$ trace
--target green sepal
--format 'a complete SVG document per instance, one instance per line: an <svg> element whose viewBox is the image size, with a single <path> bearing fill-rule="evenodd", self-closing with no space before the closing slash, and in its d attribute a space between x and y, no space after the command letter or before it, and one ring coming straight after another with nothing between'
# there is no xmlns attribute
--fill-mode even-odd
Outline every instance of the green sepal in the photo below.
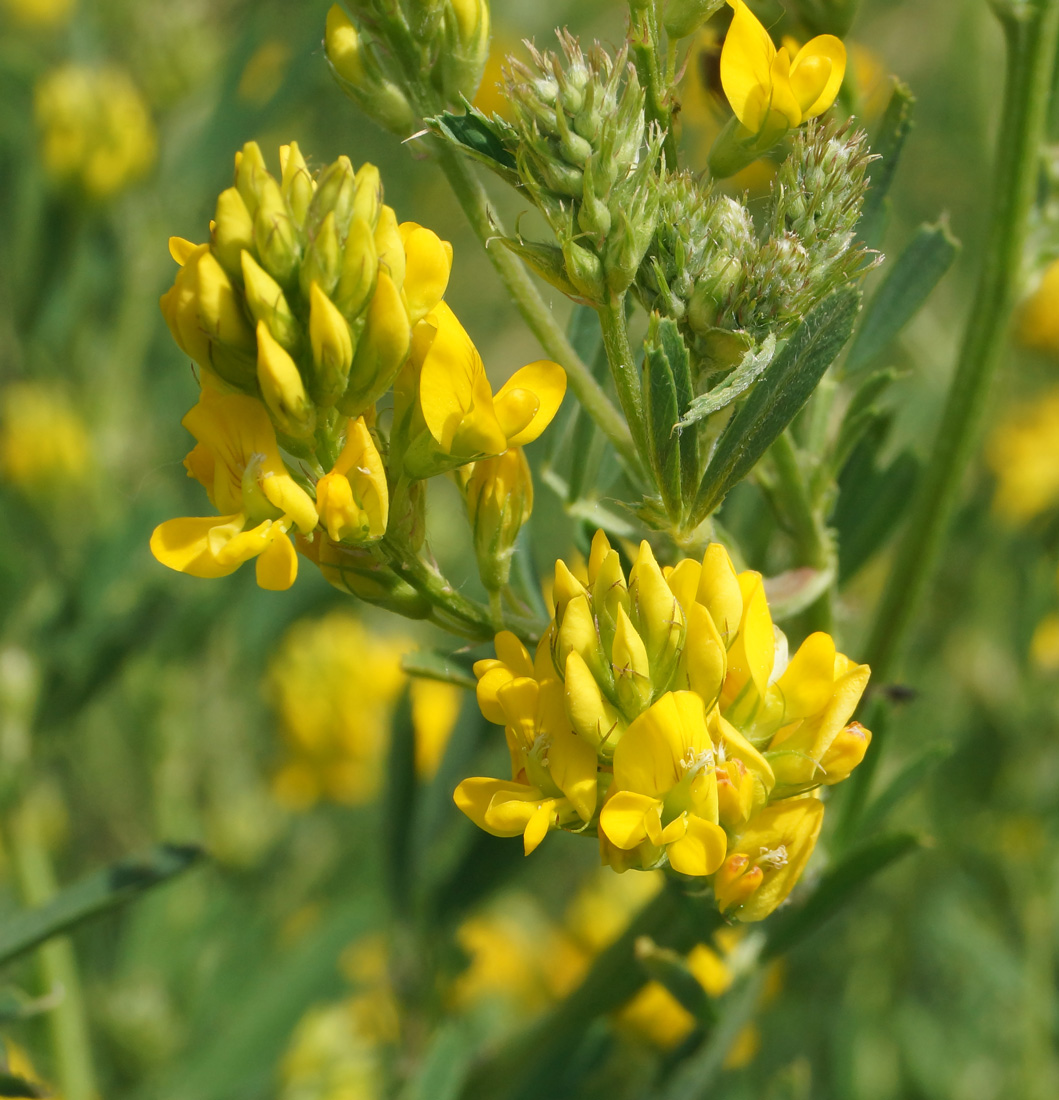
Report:
<svg viewBox="0 0 1059 1100"><path fill-rule="evenodd" d="M444 653L435 649L420 649L404 655L401 660L401 668L411 676L443 682L474 690L477 682L471 670L473 659L463 653Z"/></svg>
<svg viewBox="0 0 1059 1100"><path fill-rule="evenodd" d="M566 260L560 247L539 243L522 241L521 239L502 237L499 241L518 256L537 274L547 282L567 296L580 301L581 294L567 276Z"/></svg>
<svg viewBox="0 0 1059 1100"><path fill-rule="evenodd" d="M691 516L692 526L697 526L721 503L730 489L749 473L775 440L787 427L801 409L850 336L860 303L860 292L851 287L845 287L834 292L811 310L759 379L724 431L708 466Z"/></svg>
<svg viewBox="0 0 1059 1100"><path fill-rule="evenodd" d="M429 131L447 143L456 147L466 155L489 168L514 187L520 182L513 150L518 144L517 132L506 122L495 116L490 119L467 102L465 114L444 113L423 120Z"/></svg>
<svg viewBox="0 0 1059 1100"><path fill-rule="evenodd" d="M943 218L937 225L921 225L911 242L889 267L886 276L866 305L845 363L844 372L849 374L869 366L886 348L921 307L954 262L960 250L960 243L951 233Z"/></svg>

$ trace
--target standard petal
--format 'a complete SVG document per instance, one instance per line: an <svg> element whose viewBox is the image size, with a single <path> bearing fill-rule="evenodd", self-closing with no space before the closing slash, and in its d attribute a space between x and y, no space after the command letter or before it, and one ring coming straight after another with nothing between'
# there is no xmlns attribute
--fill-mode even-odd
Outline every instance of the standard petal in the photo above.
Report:
<svg viewBox="0 0 1059 1100"><path fill-rule="evenodd" d="M813 118L827 110L835 102L844 78L847 58L845 46L840 39L832 35L820 35L805 44L795 57L791 66L791 83L797 97L803 105L802 120ZM806 101L813 88L819 81L826 61L830 65L826 78L815 99L810 102ZM807 69L806 78L802 76L803 67Z"/></svg>
<svg viewBox="0 0 1059 1100"><path fill-rule="evenodd" d="M742 0L729 0L735 11L720 55L720 74L722 87L735 114L748 129L757 132L759 120L752 118L748 122L747 109L751 96L770 87L770 72L776 49L767 31Z"/></svg>
<svg viewBox="0 0 1059 1100"><path fill-rule="evenodd" d="M513 375L497 394L494 402L498 419L506 435L508 447L525 445L538 437L551 422L558 410L565 394L567 381L565 372L559 364L546 360L540 360L523 367ZM527 421L525 415L531 403L518 391L527 391L536 398L537 406Z"/></svg>

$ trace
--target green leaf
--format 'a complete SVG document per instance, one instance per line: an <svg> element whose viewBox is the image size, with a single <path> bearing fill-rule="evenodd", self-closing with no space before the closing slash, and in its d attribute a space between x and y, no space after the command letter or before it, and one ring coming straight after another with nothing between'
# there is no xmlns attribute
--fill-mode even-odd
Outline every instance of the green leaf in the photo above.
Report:
<svg viewBox="0 0 1059 1100"><path fill-rule="evenodd" d="M694 396L689 352L675 322L667 322L661 326L659 331L662 347L673 374L676 391L678 416L683 418ZM681 485L682 499L692 501L701 478L698 433L694 431L681 431L679 422L675 429L679 440Z"/></svg>
<svg viewBox="0 0 1059 1100"><path fill-rule="evenodd" d="M660 947L648 936L641 936L634 945L636 959L649 978L659 982L691 1015L703 1025L711 1025L716 1022L717 1015L713 1001L688 966L684 957L671 949Z"/></svg>
<svg viewBox="0 0 1059 1100"><path fill-rule="evenodd" d="M901 374L895 367L869 373L853 395L843 417L828 468L835 477L845 465L855 448L870 429L879 421L890 416L889 411L876 402Z"/></svg>
<svg viewBox="0 0 1059 1100"><path fill-rule="evenodd" d="M749 389L768 367L775 353L775 336L770 334L760 348L755 345L746 351L735 370L716 388L694 398L679 426L683 428L702 420L727 407Z"/></svg>
<svg viewBox="0 0 1059 1100"><path fill-rule="evenodd" d="M707 468L692 517L693 526L699 524L721 503L730 489L750 472L772 443L787 427L803 406L851 334L860 301L860 293L850 286L833 293L811 310L758 381L723 433Z"/></svg>
<svg viewBox="0 0 1059 1100"><path fill-rule="evenodd" d="M40 1086L32 1083L17 1075L4 1071L0 1071L0 1097L11 1098L24 1098L24 1100L35 1100L49 1096L50 1092L45 1090Z"/></svg>
<svg viewBox="0 0 1059 1100"><path fill-rule="evenodd" d="M886 276L866 306L845 364L845 373L852 373L870 365L885 349L920 308L951 266L960 250L960 244L952 235L943 219L938 225L921 225L909 245L888 267Z"/></svg>
<svg viewBox="0 0 1059 1100"><path fill-rule="evenodd" d="M415 731L409 690L406 685L399 699L393 718L383 806L384 856L386 881L395 907L399 912L406 906L413 878L412 857L410 842L416 805L417 781L415 766Z"/></svg>
<svg viewBox="0 0 1059 1100"><path fill-rule="evenodd" d="M474 660L470 655L462 652L446 653L433 649L422 649L404 655L401 660L402 669L411 676L449 683L462 687L473 689L476 685L476 680L471 670Z"/></svg>
<svg viewBox="0 0 1059 1100"><path fill-rule="evenodd" d="M681 511L681 472L679 439L675 431L680 415L674 369L669 357L672 353L681 374L689 377L687 365L687 351L672 319L661 320L654 314L644 350L643 372L644 376L642 388L651 461L657 485L667 512L671 518L678 519ZM667 340L663 339L662 332L670 329Z"/></svg>
<svg viewBox="0 0 1059 1100"><path fill-rule="evenodd" d="M432 1037L423 1057L421 1068L401 1094L401 1100L456 1100L465 1079L473 1051L466 1029L460 1021L443 1024Z"/></svg>
<svg viewBox="0 0 1059 1100"><path fill-rule="evenodd" d="M882 791L868 806L860 820L857 831L867 834L881 826L892 811L907 797L916 791L930 775L937 765L952 755L953 748L952 744L942 743L928 746L910 760L905 765L890 781Z"/></svg>
<svg viewBox="0 0 1059 1100"><path fill-rule="evenodd" d="M761 959L765 960L783 955L845 907L874 876L897 860L922 846L922 840L918 834L900 831L867 842L852 850L823 875L814 889L801 905L783 910L771 919Z"/></svg>
<svg viewBox="0 0 1059 1100"><path fill-rule="evenodd" d="M0 963L9 962L49 939L68 932L84 922L126 903L148 890L167 881L191 867L203 857L203 849L192 845L161 844L144 857L125 859L64 889L49 902L39 908L22 912L8 919L0 932Z"/></svg>
<svg viewBox="0 0 1059 1100"><path fill-rule="evenodd" d="M888 196L904 144L912 125L912 114L916 100L908 86L896 80L893 93L872 145L872 152L878 159L874 162L858 228L858 237L870 248L876 248L881 240L888 216Z"/></svg>
<svg viewBox="0 0 1059 1100"><path fill-rule="evenodd" d="M857 573L887 542L910 504L912 492L919 475L920 462L910 451L902 451L881 471L875 466L876 458L888 434L892 417L888 415L874 421L854 449L839 478L839 491L831 522L838 533L840 586Z"/></svg>
<svg viewBox="0 0 1059 1100"><path fill-rule="evenodd" d="M469 107L463 115L446 112L434 117L424 119L424 123L432 133L492 170L514 186L519 182L515 157L510 148L518 143L512 128L505 122L495 117L490 119L473 107Z"/></svg>

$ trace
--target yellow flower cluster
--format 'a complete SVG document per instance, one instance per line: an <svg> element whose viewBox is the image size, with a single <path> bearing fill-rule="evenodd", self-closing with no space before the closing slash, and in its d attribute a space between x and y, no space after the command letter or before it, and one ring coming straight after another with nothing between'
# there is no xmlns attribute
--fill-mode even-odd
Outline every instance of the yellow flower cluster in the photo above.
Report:
<svg viewBox="0 0 1059 1100"><path fill-rule="evenodd" d="M80 483L87 477L90 451L89 438L84 424L60 393L39 384L26 382L6 386L0 399L0 472L4 479L26 490L48 485L67 486Z"/></svg>
<svg viewBox="0 0 1059 1100"><path fill-rule="evenodd" d="M369 801L378 790L395 702L405 682L399 659L411 647L407 638L373 635L353 616L337 611L320 619L298 622L287 632L271 662L265 687L279 718L287 755L274 780L276 798L291 808L303 809L323 798L348 805ZM410 686L418 773L426 779L434 774L458 716L463 691L449 684L413 679Z"/></svg>
<svg viewBox="0 0 1059 1100"><path fill-rule="evenodd" d="M1031 405L1016 410L999 423L990 436L986 450L987 460L997 480L994 507L997 513L1010 522L1025 523L1037 515L1059 504L1059 389L1041 396Z"/></svg>
<svg viewBox="0 0 1059 1100"><path fill-rule="evenodd" d="M565 390L565 374L558 365L544 360L522 368L494 396L480 356L467 333L443 300L452 262L451 246L415 222L400 222L383 200L378 170L368 163L356 171L345 156L313 175L295 143L281 148L281 176L272 177L256 144L250 141L236 157L235 185L220 194L208 244L173 238L169 247L181 270L160 304L174 339L200 370L202 397L183 422L199 443L185 461L190 475L203 484L220 517L176 519L157 527L151 550L163 564L199 577L223 576L256 557L258 582L265 588L286 589L296 578L297 558L290 534L330 581L364 598L416 614L418 595L393 573L377 546L388 533L416 551L423 535L421 481L510 452L540 434L557 411ZM528 511L532 490L519 483L513 507L475 506L481 542L502 560ZM512 477L528 480L528 469L514 456L461 479L474 482L477 501L506 497ZM391 428L384 433L376 419L376 404L392 400ZM298 461L298 478L292 476L283 453Z"/></svg>
<svg viewBox="0 0 1059 1100"><path fill-rule="evenodd" d="M40 136L41 154L46 172L57 182L78 187L90 198L100 200L112 196L143 176L155 161L157 141L155 130L147 105L128 75L117 68L95 69L70 63L45 75L35 90L35 116Z"/></svg>
<svg viewBox="0 0 1059 1100"><path fill-rule="evenodd" d="M808 792L843 780L864 756L871 734L851 719L870 672L838 652L829 634L813 633L788 660L786 639L772 624L760 573L736 572L723 546L710 544L701 562L689 558L663 571L644 541L627 580L617 550L597 531L584 584L560 560L554 577L555 616L532 657L512 633L496 635L497 658L477 662L478 700L484 716L504 727L513 770L511 780L479 777L464 780L455 791L456 804L479 826L497 836L523 836L527 854L554 828L598 835L603 859L616 869L669 867L685 875L710 878L720 909L742 920L762 919L788 895L812 852L822 822L823 804Z"/></svg>

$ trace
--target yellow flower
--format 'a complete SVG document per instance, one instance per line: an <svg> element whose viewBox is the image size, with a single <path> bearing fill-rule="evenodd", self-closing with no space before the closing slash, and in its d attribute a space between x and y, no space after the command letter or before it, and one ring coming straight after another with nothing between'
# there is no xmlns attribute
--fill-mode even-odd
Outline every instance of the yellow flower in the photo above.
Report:
<svg viewBox="0 0 1059 1100"><path fill-rule="evenodd" d="M660 570L648 543L642 543L627 581L618 554L600 531L594 539L584 582L558 561L554 581L555 616L532 659L513 634L496 635L497 658L476 664L478 703L486 718L504 727L512 758L512 779L468 778L457 789L456 803L482 827L498 835L523 835L528 852L554 827L586 832L595 825L604 862L618 870L665 867L699 878L735 873L729 857L756 850L749 840L768 828L779 829L818 802L794 797L846 777L864 755L871 734L850 718L867 682L868 669L837 652L828 634L812 634L789 660L786 639L772 624L760 574L750 571L737 574L725 549L714 543L702 557ZM792 858L784 890L773 885L744 909L737 908L763 883L764 871L744 880L738 900L726 884L723 905L740 919L760 919L789 890L804 862ZM772 846L809 851L804 829L798 842L779 840Z"/></svg>
<svg viewBox="0 0 1059 1100"><path fill-rule="evenodd" d="M1024 523L1059 504L1059 390L1054 390L1041 396L1031 405L1015 410L997 425L987 443L986 458L997 480L994 508L1000 516L1012 523Z"/></svg>
<svg viewBox="0 0 1059 1100"><path fill-rule="evenodd" d="M79 186L91 199L107 199L144 175L154 162L157 144L154 126L144 100L127 74L115 68L94 69L70 64L51 72L42 79L35 92L35 112L45 170L57 182Z"/></svg>
<svg viewBox="0 0 1059 1100"><path fill-rule="evenodd" d="M760 811L741 835L714 878L714 891L721 911L730 911L742 921L759 920L771 913L788 895L800 876L814 848L822 824L824 808L818 798L806 797L779 802Z"/></svg>
<svg viewBox="0 0 1059 1100"><path fill-rule="evenodd" d="M430 779L435 775L459 716L465 692L460 688L448 683L416 677L410 684L413 723L415 731L415 762L417 775L425 779Z"/></svg>
<svg viewBox="0 0 1059 1100"><path fill-rule="evenodd" d="M55 28L69 21L77 0L3 0L1 7L17 22L27 27L48 28Z"/></svg>
<svg viewBox="0 0 1059 1100"><path fill-rule="evenodd" d="M728 0L735 12L721 53L720 68L722 86L736 116L748 132L767 138L769 146L786 131L826 111L833 103L841 86L845 70L846 52L841 40L831 35L821 35L810 40L792 57L787 46L775 47L767 31L742 0Z"/></svg>
<svg viewBox="0 0 1059 1100"><path fill-rule="evenodd" d="M85 480L89 472L90 441L84 424L60 393L44 386L27 382L6 386L0 399L0 471L5 479L28 491L52 484L58 487L73 487Z"/></svg>
<svg viewBox="0 0 1059 1100"><path fill-rule="evenodd" d="M198 403L181 421L199 442L185 461L189 474L205 486L212 504L222 514L216 517L174 519L158 525L151 537L151 551L162 564L197 577L213 578L229 575L250 558L257 557L257 580L261 587L276 590L289 588L297 574L297 556L287 533L293 525L306 534L316 526L318 517L312 500L285 469L267 413L257 401L241 395L221 395L206 387Z"/></svg>
<svg viewBox="0 0 1059 1100"><path fill-rule="evenodd" d="M377 541L385 534L388 518L389 498L383 462L364 417L349 421L345 444L332 470L316 483L316 500L321 522L332 540L357 544Z"/></svg>
<svg viewBox="0 0 1059 1100"><path fill-rule="evenodd" d="M424 478L536 440L554 417L565 394L566 376L559 364L542 359L518 370L494 397L479 352L450 308L442 301L415 329L409 362L395 390L395 434L402 436L404 468L409 477Z"/></svg>
<svg viewBox="0 0 1059 1100"><path fill-rule="evenodd" d="M1059 355L1059 284L1059 260L1054 260L1045 269L1036 287L1020 307L1017 323L1018 338L1028 348Z"/></svg>

